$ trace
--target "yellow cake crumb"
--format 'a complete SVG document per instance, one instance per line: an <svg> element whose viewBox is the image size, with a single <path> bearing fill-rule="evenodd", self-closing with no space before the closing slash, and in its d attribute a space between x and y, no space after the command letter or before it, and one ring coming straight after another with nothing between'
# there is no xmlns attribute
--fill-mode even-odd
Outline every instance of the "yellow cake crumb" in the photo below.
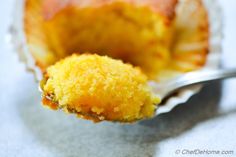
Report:
<svg viewBox="0 0 236 157"><path fill-rule="evenodd" d="M156 104L160 102L160 99L152 93L150 88L147 84L147 77L142 73L140 69L129 64L125 64L119 60L112 59L108 57L95 55L84 54L82 55L73 55L62 60L47 69L46 78L43 86L44 98L46 97L58 105L58 108L63 108L67 111L75 113L84 118L96 121L106 120L113 121L130 122L145 118L152 117L154 113ZM47 106L50 103L46 103Z"/></svg>

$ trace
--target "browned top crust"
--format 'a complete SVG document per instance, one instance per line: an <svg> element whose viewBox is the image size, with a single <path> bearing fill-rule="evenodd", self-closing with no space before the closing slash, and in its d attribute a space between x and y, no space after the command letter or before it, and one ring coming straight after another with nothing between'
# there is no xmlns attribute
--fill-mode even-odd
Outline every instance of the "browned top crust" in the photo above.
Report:
<svg viewBox="0 0 236 157"><path fill-rule="evenodd" d="M62 9L69 6L77 6L82 8L85 7L100 7L104 5L110 4L116 2L123 2L137 6L147 6L151 8L154 12L156 12L165 17L168 19L170 19L174 16L175 12L175 8L178 0L85 0L42 0L43 2L43 11L45 19L51 18L52 17L58 12Z"/></svg>

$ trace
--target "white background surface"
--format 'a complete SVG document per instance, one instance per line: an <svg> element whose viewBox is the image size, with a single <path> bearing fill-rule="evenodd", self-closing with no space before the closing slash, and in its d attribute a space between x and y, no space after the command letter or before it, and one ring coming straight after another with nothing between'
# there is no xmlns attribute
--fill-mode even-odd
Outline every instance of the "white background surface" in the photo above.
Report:
<svg viewBox="0 0 236 157"><path fill-rule="evenodd" d="M206 86L201 93L193 97L188 103L180 105L170 113L162 115L150 121L128 126L116 124L106 123L94 124L90 122L78 119L73 116L66 116L64 113L51 111L43 108L40 103L40 94L37 89L37 86L32 75L25 71L24 65L19 62L16 54L5 41L6 32L9 25L13 3L13 0L9 0L5 1L1 0L0 11L0 157L10 157L14 156L21 157L53 157L82 156L80 157L93 156L105 157L114 156L150 157L155 156L168 157L173 156L199 156L194 155L175 154L175 150L181 150L186 149L193 150L197 149L204 150L233 150L235 153L228 155L210 155L204 154L200 156L236 156L236 79L229 80L222 83L216 83ZM236 67L236 0L219 0L224 12L224 35L222 63L224 67Z"/></svg>

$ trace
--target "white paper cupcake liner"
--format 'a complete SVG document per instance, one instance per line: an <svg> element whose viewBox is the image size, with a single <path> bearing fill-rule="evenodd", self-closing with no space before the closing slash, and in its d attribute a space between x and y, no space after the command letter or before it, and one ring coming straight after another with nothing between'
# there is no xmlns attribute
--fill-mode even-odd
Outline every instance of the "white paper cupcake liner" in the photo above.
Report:
<svg viewBox="0 0 236 157"><path fill-rule="evenodd" d="M221 55L221 50L222 30L222 12L217 1L213 0L203 0L204 4L208 12L208 16L210 25L210 42L209 40L210 47L209 51L210 51L207 57L207 61L205 65L202 70L212 69L216 69L219 68ZM156 111L156 115L169 112L175 107L180 104L182 104L188 101L192 96L200 91L202 87L202 85L198 85L190 87L189 87L185 89L179 90L177 94L169 98L163 105L159 106L157 110Z"/></svg>

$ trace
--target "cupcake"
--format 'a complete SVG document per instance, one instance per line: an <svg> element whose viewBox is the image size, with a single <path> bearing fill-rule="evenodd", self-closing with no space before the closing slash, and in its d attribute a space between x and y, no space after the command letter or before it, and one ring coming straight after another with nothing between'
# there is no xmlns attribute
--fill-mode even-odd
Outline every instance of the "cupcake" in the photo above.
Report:
<svg viewBox="0 0 236 157"><path fill-rule="evenodd" d="M75 113L80 117L97 121L104 120L126 122L132 122L141 119L153 117L157 105L160 101L156 93L153 93L151 89L148 85L148 81L159 81L168 79L178 74L199 69L203 67L206 61L209 46L208 42L209 38L209 27L207 13L201 0L146 0L142 1L138 0L89 0L85 1L79 0L26 0L24 12L24 27L27 47L44 77L42 82L43 96L43 103L55 109L62 108L67 112ZM119 83L128 85L124 90ZM80 86L86 85L86 89L80 90ZM98 89L98 85L100 89L92 93L90 89ZM97 77L103 72L104 79ZM81 73L84 65L86 70ZM108 91L114 87L115 91ZM116 98L115 92L119 93ZM89 56L84 54L89 52ZM84 61L82 65L81 60Z"/></svg>

